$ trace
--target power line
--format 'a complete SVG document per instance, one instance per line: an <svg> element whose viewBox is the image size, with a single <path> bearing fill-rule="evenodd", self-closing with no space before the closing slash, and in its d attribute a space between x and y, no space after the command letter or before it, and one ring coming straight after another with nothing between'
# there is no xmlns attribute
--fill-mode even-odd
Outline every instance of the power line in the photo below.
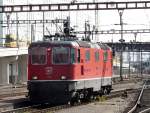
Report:
<svg viewBox="0 0 150 113"><path fill-rule="evenodd" d="M84 33L88 34L86 33L93 34L91 33L98 34L121 34L121 30L117 30L113 29L111 30L107 30L93 31L85 31L87 32L83 31L77 31L73 33L80 34L86 34ZM150 33L150 29L135 29L133 30L122 30L123 34L128 34L141 33Z"/></svg>

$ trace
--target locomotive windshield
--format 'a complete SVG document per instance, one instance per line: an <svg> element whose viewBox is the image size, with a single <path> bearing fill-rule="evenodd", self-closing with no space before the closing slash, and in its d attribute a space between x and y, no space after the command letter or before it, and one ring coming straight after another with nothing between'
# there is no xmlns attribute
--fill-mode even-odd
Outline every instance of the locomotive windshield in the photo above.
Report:
<svg viewBox="0 0 150 113"><path fill-rule="evenodd" d="M35 47L30 50L31 59L31 63L34 65L41 65L46 64L46 48L44 47Z"/></svg>
<svg viewBox="0 0 150 113"><path fill-rule="evenodd" d="M68 64L69 62L69 47L53 47L52 51L53 53L52 54L53 64Z"/></svg>

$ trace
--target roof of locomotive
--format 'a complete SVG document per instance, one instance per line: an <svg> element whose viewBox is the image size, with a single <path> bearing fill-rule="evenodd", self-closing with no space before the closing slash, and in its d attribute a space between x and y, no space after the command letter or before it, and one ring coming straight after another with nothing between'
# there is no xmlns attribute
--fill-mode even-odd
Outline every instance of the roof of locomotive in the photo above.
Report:
<svg viewBox="0 0 150 113"><path fill-rule="evenodd" d="M30 47L41 46L45 47L49 47L50 45L54 46L61 45L65 45L72 46L79 47L78 43L76 43L73 41L37 41L39 42L34 42L30 44Z"/></svg>
<svg viewBox="0 0 150 113"><path fill-rule="evenodd" d="M85 41L38 41L40 42L35 42L31 43L29 48L34 47L39 47L40 46L45 47L49 47L50 45L54 46L61 45L63 46L64 45L76 47L92 48L98 48L96 49L102 48L100 49L108 50L108 47L110 49L107 45L100 43L93 43Z"/></svg>
<svg viewBox="0 0 150 113"><path fill-rule="evenodd" d="M102 49L106 50L110 50L111 48L107 45L99 42L97 43Z"/></svg>

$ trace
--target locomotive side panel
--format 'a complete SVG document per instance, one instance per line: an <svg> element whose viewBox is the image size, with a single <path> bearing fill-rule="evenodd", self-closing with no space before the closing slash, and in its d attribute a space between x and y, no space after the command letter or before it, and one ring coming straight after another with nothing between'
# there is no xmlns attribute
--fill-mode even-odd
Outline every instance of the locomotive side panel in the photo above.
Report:
<svg viewBox="0 0 150 113"><path fill-rule="evenodd" d="M75 78L78 82L76 83L76 87L74 88L79 89L86 89L91 88L95 91L99 91L101 88L101 77L100 73L101 69L99 65L100 65L100 57L98 54L97 56L99 60L97 61L95 61L95 57L91 57L94 56L95 56L95 52L98 52L99 55L99 50L95 49L87 48L81 48L80 51L81 55L80 53L81 57L81 62L79 64L81 72L81 74L80 75L76 75ZM78 71L80 70L76 70L74 71Z"/></svg>
<svg viewBox="0 0 150 113"><path fill-rule="evenodd" d="M103 74L102 83L102 87L108 89L110 92L112 85L112 80L111 82L112 76L112 60L111 62L112 58L112 55L110 54L112 54L110 49L107 49L103 51L103 62L104 60L103 65L104 63L103 68Z"/></svg>
<svg viewBox="0 0 150 113"><path fill-rule="evenodd" d="M43 64L38 64L34 65L32 62L33 58L32 54L33 53L29 54L28 77L28 84L29 94L31 101L38 102L44 102L48 101L49 102L53 102L60 101L64 99L68 101L72 98L72 94L76 93L81 94L85 91L92 93L99 92L102 90L106 89L111 86L111 72L112 74L111 67L111 60L104 61L104 52L103 48L99 48L85 47L69 45L67 44L73 42L68 42L60 43L59 41L57 45L56 42L49 42L51 43L47 43L46 47L44 46L46 49L46 54L40 52L39 49L40 48L44 47L39 44L35 45L35 47L39 46L35 53L36 57L34 56L35 59L37 56L37 59L41 57L45 59L46 63L42 61ZM110 56L108 51L108 59L111 59L111 54ZM34 48L34 46L33 45L30 49ZM41 54L36 54L39 53Z"/></svg>

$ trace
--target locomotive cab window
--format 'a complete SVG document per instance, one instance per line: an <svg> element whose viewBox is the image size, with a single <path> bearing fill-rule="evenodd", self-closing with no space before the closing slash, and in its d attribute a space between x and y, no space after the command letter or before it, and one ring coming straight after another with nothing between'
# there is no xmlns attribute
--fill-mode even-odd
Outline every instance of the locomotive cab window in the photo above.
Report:
<svg viewBox="0 0 150 113"><path fill-rule="evenodd" d="M108 54L106 50L104 53L104 61L107 61L108 59Z"/></svg>
<svg viewBox="0 0 150 113"><path fill-rule="evenodd" d="M31 49L30 48L30 52L29 50L31 57L31 64L36 65L41 65L46 64L46 48L44 47L35 47Z"/></svg>
<svg viewBox="0 0 150 113"><path fill-rule="evenodd" d="M85 56L86 56L85 60L87 61L85 62L90 61L90 51L88 50L86 50Z"/></svg>
<svg viewBox="0 0 150 113"><path fill-rule="evenodd" d="M95 53L95 61L98 62L99 60L99 52L97 50Z"/></svg>
<svg viewBox="0 0 150 113"><path fill-rule="evenodd" d="M71 48L71 63L75 63L76 62L75 49L73 48Z"/></svg>
<svg viewBox="0 0 150 113"><path fill-rule="evenodd" d="M52 52L52 60L53 64L68 64L69 62L69 47L53 47Z"/></svg>

